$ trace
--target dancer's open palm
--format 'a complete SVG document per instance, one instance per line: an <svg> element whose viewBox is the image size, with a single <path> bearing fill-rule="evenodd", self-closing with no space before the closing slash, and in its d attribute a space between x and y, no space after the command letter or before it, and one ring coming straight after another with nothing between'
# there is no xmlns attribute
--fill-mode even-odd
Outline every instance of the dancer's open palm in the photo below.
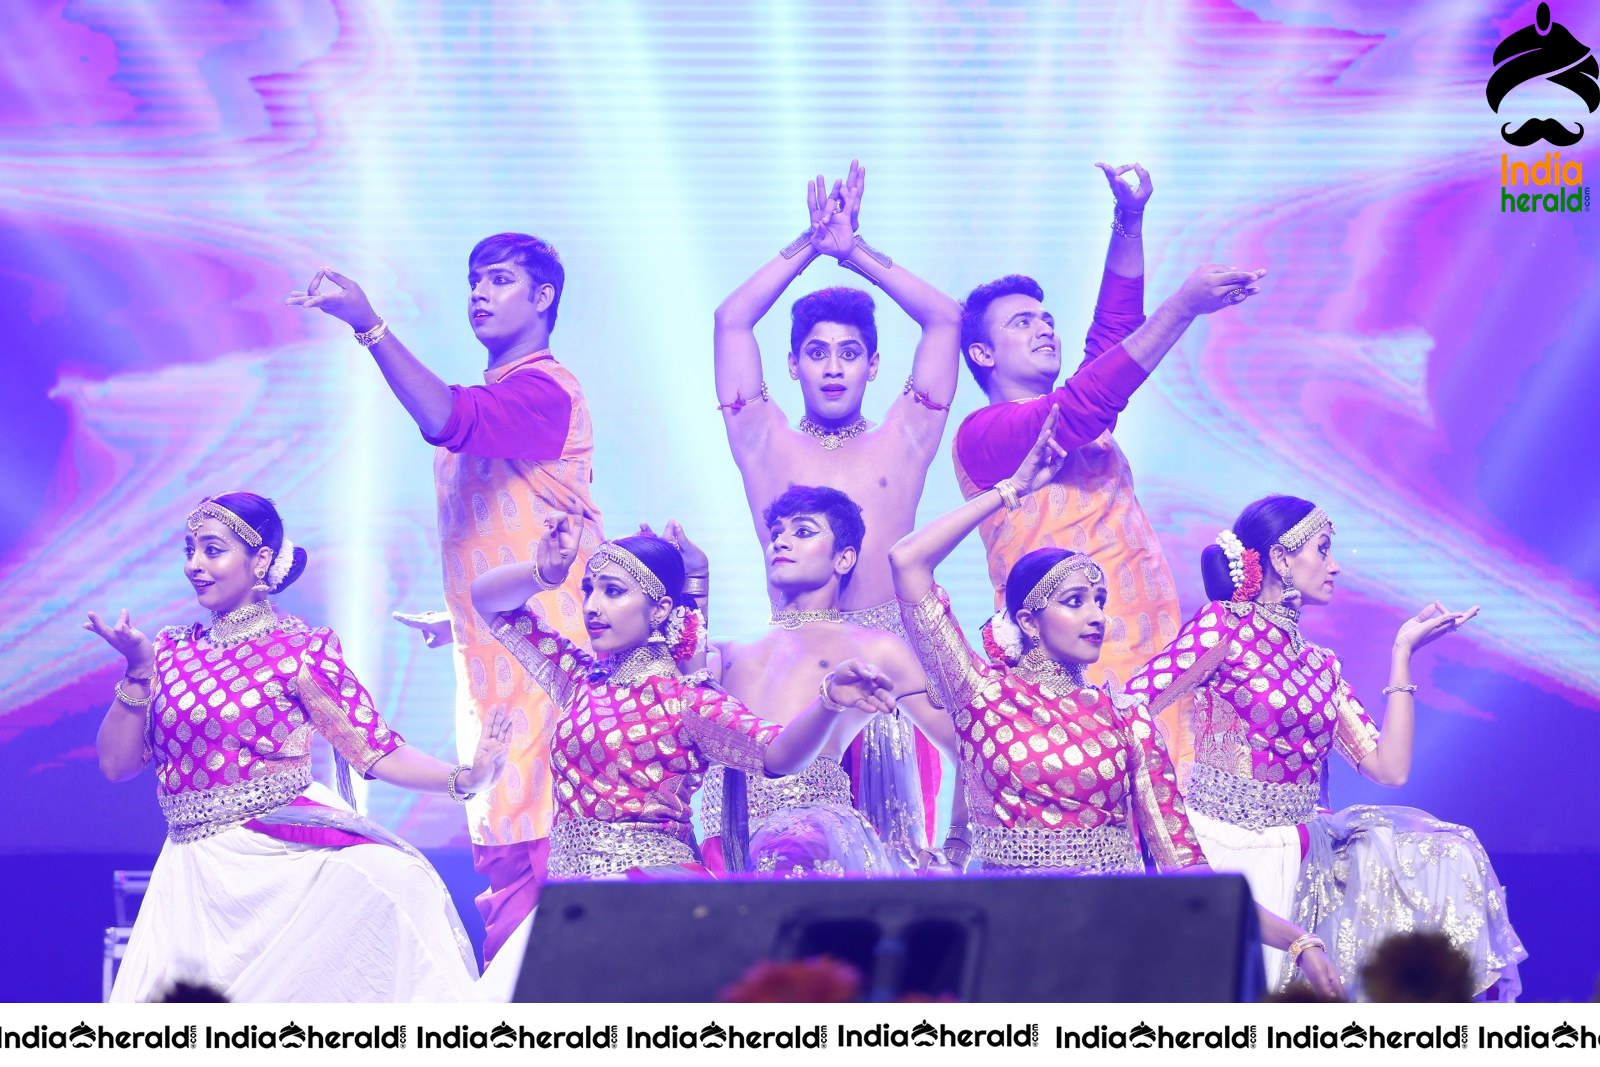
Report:
<svg viewBox="0 0 1600 1067"><path fill-rule="evenodd" d="M482 731L468 770L461 773L457 780L460 791L476 793L492 786L504 772L508 754L508 742L513 723L511 718L503 708L495 711L489 723Z"/></svg>
<svg viewBox="0 0 1600 1067"><path fill-rule="evenodd" d="M1395 645L1413 652L1439 638L1454 632L1479 613L1479 606L1475 605L1467 612L1452 612L1436 601L1426 606L1415 616L1405 621L1400 628L1395 639Z"/></svg>

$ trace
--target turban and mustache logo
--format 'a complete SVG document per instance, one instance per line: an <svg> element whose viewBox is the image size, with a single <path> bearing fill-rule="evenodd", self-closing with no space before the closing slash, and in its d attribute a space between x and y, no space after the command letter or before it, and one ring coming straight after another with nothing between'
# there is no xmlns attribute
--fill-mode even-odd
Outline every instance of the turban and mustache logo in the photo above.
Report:
<svg viewBox="0 0 1600 1067"><path fill-rule="evenodd" d="M1539 3L1534 24L1514 31L1498 45L1493 55L1496 68L1487 85L1486 96L1491 109L1498 113L1501 102L1517 86L1541 77L1573 92L1582 99L1591 113L1600 107L1600 66L1593 52L1560 23L1553 22L1548 3ZM1529 118L1513 131L1509 122L1502 125L1502 138L1521 148L1542 140L1563 147L1577 143L1585 132L1580 122L1575 133L1554 118Z"/></svg>

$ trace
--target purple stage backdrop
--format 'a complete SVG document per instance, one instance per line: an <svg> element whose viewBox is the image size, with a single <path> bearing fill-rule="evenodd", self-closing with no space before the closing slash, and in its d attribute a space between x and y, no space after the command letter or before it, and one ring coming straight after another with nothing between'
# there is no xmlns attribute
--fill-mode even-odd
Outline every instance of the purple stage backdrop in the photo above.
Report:
<svg viewBox="0 0 1600 1067"><path fill-rule="evenodd" d="M79 622L126 606L147 630L199 616L180 571L183 517L198 496L243 487L275 497L312 564L286 606L337 631L384 714L416 745L451 756L450 663L389 621L390 611L439 606L429 450L341 324L282 303L325 262L360 280L397 333L449 380L476 381L483 359L465 321L465 254L476 239L502 229L534 231L560 248L569 276L554 347L585 383L597 428L596 496L612 533L675 516L713 554L720 630L749 629L765 620L760 562L711 391L711 312L725 293L802 227L806 178L861 158L870 172L861 232L958 298L974 284L1013 270L1038 276L1066 334L1087 326L1111 205L1095 160L1143 163L1157 184L1146 227L1151 307L1202 261L1270 268L1261 297L1200 322L1135 398L1118 430L1190 610L1199 603L1198 553L1248 500L1275 490L1314 498L1336 518L1344 577L1336 604L1308 620L1310 636L1339 650L1359 694L1376 707L1396 626L1429 600L1484 609L1468 630L1420 653L1418 753L1410 784L1394 794L1335 770L1334 801L1404 801L1474 827L1492 852L1600 852L1593 765L1600 722L1600 527L1592 407L1600 385L1599 219L1588 190L1600 174L1600 127L1559 152L1562 184L1502 185L1502 162L1549 163L1555 146L1511 147L1500 134L1531 116L1593 124L1579 96L1539 77L1515 88L1495 113L1484 96L1497 42L1534 21L1534 3L1367 2L1011 3L392 3L25 0L9 7L0 41L0 466L0 799L0 852L154 852L162 833L150 777L115 787L98 778L92 742L119 664ZM374 785L371 812L425 848L465 843L458 808ZM908 367L914 328L881 296L883 370L867 414L883 411ZM948 570L959 611L974 626L990 605L976 538ZM1600 44L1600 5L1563 0L1552 11L1579 41ZM948 458L930 474L924 518L959 501ZM760 331L774 383L788 334L784 300ZM788 295L850 278L817 266ZM956 415L982 399L965 380Z"/></svg>

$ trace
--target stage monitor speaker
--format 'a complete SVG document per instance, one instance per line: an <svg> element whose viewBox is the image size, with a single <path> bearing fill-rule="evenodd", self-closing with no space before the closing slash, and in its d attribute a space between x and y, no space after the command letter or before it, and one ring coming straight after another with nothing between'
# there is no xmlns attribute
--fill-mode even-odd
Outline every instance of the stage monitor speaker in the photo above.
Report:
<svg viewBox="0 0 1600 1067"><path fill-rule="evenodd" d="M851 963L863 974L863 999L888 1002L909 995L973 1002L1216 1002L1258 999L1262 989L1262 962L1254 905L1243 877L1230 875L1178 877L884 879L880 880L589 882L552 883L544 887L516 990L518 1002L713 1002L755 962L827 955Z"/></svg>

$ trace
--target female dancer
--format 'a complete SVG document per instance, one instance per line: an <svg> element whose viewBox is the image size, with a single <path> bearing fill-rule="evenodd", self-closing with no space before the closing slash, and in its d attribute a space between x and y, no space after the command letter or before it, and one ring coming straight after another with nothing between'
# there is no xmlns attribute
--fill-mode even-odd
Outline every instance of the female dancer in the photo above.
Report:
<svg viewBox="0 0 1600 1067"><path fill-rule="evenodd" d="M1206 870L1206 863L1178 792L1174 768L1143 699L1111 695L1084 682L1084 666L1097 660L1105 632L1105 573L1086 555L1059 548L1039 548L1017 560L1005 579L1006 606L985 626L984 643L995 663L988 663L968 645L943 591L934 582L934 569L964 538L1001 507L1018 508L1021 496L1049 484L1066 455L1053 436L1058 414L1052 411L1016 474L903 539L889 553L907 630L928 671L946 685L962 756L962 775L975 825L974 851L985 871L1050 874L1089 874L1144 871L1132 825L1136 820L1146 847L1161 870ZM1276 914L1258 908L1264 944L1287 947L1305 932ZM1321 993L1337 995L1337 979L1325 957L1310 952L1305 963Z"/></svg>
<svg viewBox="0 0 1600 1067"><path fill-rule="evenodd" d="M1473 832L1410 808L1357 806L1335 814L1316 811L1330 748L1375 782L1395 787L1405 783L1412 758L1415 690L1410 665L1414 651L1466 624L1478 611L1451 612L1434 602L1402 625L1394 641L1384 727L1381 734L1353 695L1331 650L1304 641L1299 626L1300 605L1328 605L1340 570L1332 554L1333 527L1325 512L1299 497L1271 496L1250 504L1201 556L1208 603L1197 611L1171 644L1130 681L1130 692L1149 695L1164 721L1180 723L1195 756L1186 774L1188 812L1206 855L1216 868L1244 873L1258 902L1311 930L1284 954L1268 951L1268 980L1284 986L1307 957L1329 945L1347 995L1357 997L1360 966L1371 949L1390 931L1440 927L1474 962L1478 992L1509 1001L1521 990L1516 964L1527 955L1507 920L1503 890Z"/></svg>
<svg viewBox="0 0 1600 1067"><path fill-rule="evenodd" d="M570 642L525 606L532 594L561 586L576 556L578 528L570 516L555 511L548 518L533 564L507 563L480 576L472 585L473 603L498 639L563 710L550 747L557 811L550 838L549 874L552 879L710 876L698 854L691 823L691 799L713 763L755 774L791 775L807 767L830 739L837 713L851 707L879 714L893 711L893 681L877 668L852 659L838 664L822 681L817 699L784 728L765 723L736 699L705 683L703 621L696 599L706 597L708 576L687 577L678 545L647 533L603 543L590 557L583 582L584 612L593 654ZM510 991L498 963L508 956L514 968L523 953L501 952L485 977L488 996ZM682 536L675 524L668 524L668 536Z"/></svg>
<svg viewBox="0 0 1600 1067"><path fill-rule="evenodd" d="M1116 701L1084 681L1083 666L1096 660L1104 633L1105 576L1088 556L1061 549L1038 549L1019 560L1006 579L1006 609L985 627L985 644L1001 663L988 664L970 648L934 575L935 567L988 516L1048 483L1066 453L1051 437L1057 417L1054 411L1015 475L906 537L891 549L890 562L906 628L930 675L947 687L976 834L974 853L984 868L1082 873L1143 870L1128 813L1130 804L1160 867L1166 871L1204 862L1184 815L1171 765L1141 701Z"/></svg>
<svg viewBox="0 0 1600 1067"><path fill-rule="evenodd" d="M125 657L126 673L96 737L100 768L113 781L127 780L154 761L161 807L170 827L111 994L114 1001L146 1000L174 979L199 980L237 1001L430 1001L472 999L476 964L447 891L417 850L350 808L349 768L389 783L461 799L493 784L503 769L508 722L495 720L479 741L472 764L453 767L408 746L378 715L368 694L344 662L336 634L275 612L268 594L282 591L302 574L308 556L288 540L271 500L236 491L205 500L187 517L185 573L200 604L212 612L210 625L162 629L153 642L133 625L125 609L112 627L90 612L86 626ZM334 748L344 802L311 778L311 732L321 733Z"/></svg>

